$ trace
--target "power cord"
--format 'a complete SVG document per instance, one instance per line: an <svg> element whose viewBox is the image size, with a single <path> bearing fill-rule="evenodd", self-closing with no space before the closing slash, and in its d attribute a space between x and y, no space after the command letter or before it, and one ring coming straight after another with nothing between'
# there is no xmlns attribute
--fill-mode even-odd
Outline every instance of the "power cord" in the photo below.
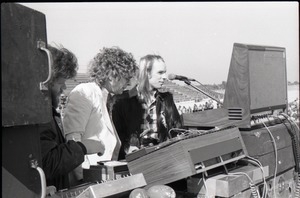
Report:
<svg viewBox="0 0 300 198"><path fill-rule="evenodd" d="M275 157L275 168L274 175L273 186L274 198L276 198L276 188L275 190L276 182L277 166L278 156L276 142L272 134L269 129L264 122L262 122L265 127L269 133L272 139L274 147Z"/></svg>
<svg viewBox="0 0 300 198"><path fill-rule="evenodd" d="M250 159L243 159L241 160L245 160L256 165L261 169L262 173L263 183L263 187L262 198L264 198L266 196L268 185L267 185L264 171L263 167L260 161L256 159L249 156L247 156L245 157Z"/></svg>
<svg viewBox="0 0 300 198"><path fill-rule="evenodd" d="M205 178L204 174L202 174L202 178L203 182L206 192L205 193L205 197L209 198L209 194L208 189ZM198 185L200 184L201 180L199 180Z"/></svg>
<svg viewBox="0 0 300 198"><path fill-rule="evenodd" d="M237 172L233 173L227 173L230 175L245 175L249 180L250 181L249 184L252 196L254 197L252 198L261 198L259 194L258 190L255 185L253 181L252 180L249 175L243 172Z"/></svg>
<svg viewBox="0 0 300 198"><path fill-rule="evenodd" d="M40 176L41 182L41 196L39 197L44 198L46 197L46 180L44 172L38 165L37 160L33 159L35 160L31 160L30 163L31 168L33 168L37 170Z"/></svg>
<svg viewBox="0 0 300 198"><path fill-rule="evenodd" d="M283 116L284 116L289 123L290 123L292 130L293 128L293 133L292 131L288 129L287 125L285 125L283 121L278 117L286 127L291 137L292 141L293 148L295 161L296 165L295 171L297 172L297 179L295 189L295 193L294 197L297 198L299 198L300 196L300 168L299 166L300 162L299 145L299 128L297 124L291 119L288 118L290 118L287 114L283 113L279 114ZM297 127L298 131L296 131L292 124L290 120L292 120L292 121L296 127ZM296 132L298 132L298 137L296 133ZM297 140L298 138L298 142Z"/></svg>

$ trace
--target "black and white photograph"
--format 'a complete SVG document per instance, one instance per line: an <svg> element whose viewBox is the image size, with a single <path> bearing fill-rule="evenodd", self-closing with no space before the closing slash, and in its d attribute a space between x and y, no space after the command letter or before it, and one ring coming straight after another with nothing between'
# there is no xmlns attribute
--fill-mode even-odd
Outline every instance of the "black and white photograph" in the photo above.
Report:
<svg viewBox="0 0 300 198"><path fill-rule="evenodd" d="M2 197L11 198L100 198L104 197L123 198L300 198L299 66L299 3L295 1L235 2L202 2L198 1L182 2L178 1L170 2L156 1L149 2L1 2L2 153Z"/></svg>

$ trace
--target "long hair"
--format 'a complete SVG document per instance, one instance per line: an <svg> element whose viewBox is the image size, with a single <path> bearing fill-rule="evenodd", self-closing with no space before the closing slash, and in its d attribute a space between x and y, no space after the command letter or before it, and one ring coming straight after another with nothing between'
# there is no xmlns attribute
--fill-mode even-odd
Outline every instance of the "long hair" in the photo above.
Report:
<svg viewBox="0 0 300 198"><path fill-rule="evenodd" d="M168 92L164 92L166 93L159 93L157 97L156 104L157 104L156 108L157 118L157 128L159 132L159 142L162 142L170 138L168 135L169 130L173 128L181 128L182 126L182 122L178 111L174 102L172 94Z"/></svg>
<svg viewBox="0 0 300 198"><path fill-rule="evenodd" d="M151 89L149 81L149 77L148 77L152 70L153 65L155 61L159 60L164 62L164 60L161 56L157 55L146 55L140 59L139 65L138 84L138 91L139 93L147 103L150 101L150 93Z"/></svg>

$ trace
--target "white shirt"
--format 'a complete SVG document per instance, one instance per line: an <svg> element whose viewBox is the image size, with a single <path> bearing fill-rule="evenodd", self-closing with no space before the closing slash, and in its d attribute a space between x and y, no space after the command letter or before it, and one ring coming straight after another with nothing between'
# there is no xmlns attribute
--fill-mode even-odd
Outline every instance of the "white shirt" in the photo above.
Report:
<svg viewBox="0 0 300 198"><path fill-rule="evenodd" d="M112 122L107 111L106 104L108 92L105 88L101 88L94 82L89 83L83 83L76 86L70 93L68 97L68 101L66 105L64 118L63 121L64 132L67 140L72 139L76 141L80 141L83 139L89 139L100 140L104 143L105 147L105 152L101 157L96 154L86 155L90 165L96 165L98 161L112 160L114 152L116 146L120 146L120 141Z"/></svg>

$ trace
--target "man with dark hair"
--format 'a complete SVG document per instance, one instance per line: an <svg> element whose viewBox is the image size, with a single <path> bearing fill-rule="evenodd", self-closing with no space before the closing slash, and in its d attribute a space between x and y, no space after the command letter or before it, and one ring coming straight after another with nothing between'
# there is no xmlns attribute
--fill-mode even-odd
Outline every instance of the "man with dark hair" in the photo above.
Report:
<svg viewBox="0 0 300 198"><path fill-rule="evenodd" d="M43 170L45 171L47 186L55 186L57 190L70 187L69 174L72 171L84 161L85 154L90 153L104 153L104 146L99 142L92 140L87 140L79 142L72 140L66 141L63 134L60 115L56 110L59 103L59 98L66 86L65 81L76 76L78 67L77 59L74 54L67 49L61 46L56 48L57 47L48 46L53 58L52 77L48 87L51 93L53 117L52 122L41 127L40 139L41 143L42 159Z"/></svg>

